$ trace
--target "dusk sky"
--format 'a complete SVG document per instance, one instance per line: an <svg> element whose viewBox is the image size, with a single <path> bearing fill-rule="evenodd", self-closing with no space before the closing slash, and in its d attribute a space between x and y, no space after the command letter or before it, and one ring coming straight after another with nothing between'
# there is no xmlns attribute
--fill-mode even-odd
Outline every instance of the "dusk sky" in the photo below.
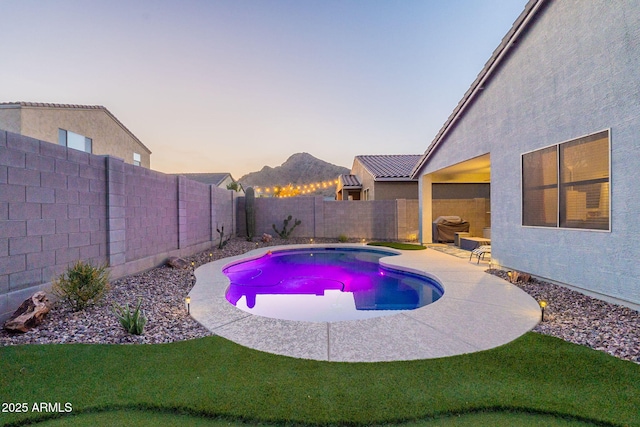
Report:
<svg viewBox="0 0 640 427"><path fill-rule="evenodd" d="M362 154L422 154L525 6L527 0L338 0L184 0L178 1L0 0L2 22L0 82L0 102L24 101L105 106L152 151L151 167L162 172L230 172L236 179L263 166L278 166L294 153L305 151L323 160L351 168L354 156Z"/></svg>

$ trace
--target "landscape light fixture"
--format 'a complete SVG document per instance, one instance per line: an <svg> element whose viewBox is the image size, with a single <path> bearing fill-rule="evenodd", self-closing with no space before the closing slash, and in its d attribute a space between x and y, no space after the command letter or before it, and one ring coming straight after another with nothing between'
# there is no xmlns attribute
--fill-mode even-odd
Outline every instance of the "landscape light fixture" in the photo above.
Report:
<svg viewBox="0 0 640 427"><path fill-rule="evenodd" d="M310 244L313 244L314 240L313 238L310 238Z"/></svg>
<svg viewBox="0 0 640 427"><path fill-rule="evenodd" d="M543 300L542 299L539 303L539 304L541 308L542 315L541 316L541 321L544 321L544 317L545 307L547 306L547 302Z"/></svg>
<svg viewBox="0 0 640 427"><path fill-rule="evenodd" d="M190 296L186 296L185 298L185 302L187 306L188 315L190 315L190 306L191 298Z"/></svg>

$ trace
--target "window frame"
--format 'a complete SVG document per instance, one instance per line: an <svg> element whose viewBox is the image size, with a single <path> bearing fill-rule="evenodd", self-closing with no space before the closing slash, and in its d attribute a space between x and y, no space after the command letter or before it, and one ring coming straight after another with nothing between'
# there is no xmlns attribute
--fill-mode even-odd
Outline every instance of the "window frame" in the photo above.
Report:
<svg viewBox="0 0 640 427"><path fill-rule="evenodd" d="M520 154L520 171L521 175L520 184L520 191L521 201L520 205L521 211L521 227L530 228L567 230L612 233L612 201L611 197L612 191L612 163L611 149L612 145L611 134L611 128L606 128L601 130L584 135L559 142L525 152ZM563 144L572 143L583 139L587 139L598 134L606 132L607 139L608 167L608 205L607 209L608 219L608 226L606 229L590 228L582 228L561 226L561 213L562 209L561 202L563 198L561 194L563 183L561 173L561 147ZM556 155L556 219L555 225L524 225L525 216L524 203L525 198L524 175L524 157L529 154L534 153L554 147L555 147Z"/></svg>
<svg viewBox="0 0 640 427"><path fill-rule="evenodd" d="M93 154L93 139L81 134L68 130L69 129L58 128L58 144L65 147L86 153ZM69 133L84 138L84 149L79 149L69 145ZM64 144L62 144L64 135Z"/></svg>

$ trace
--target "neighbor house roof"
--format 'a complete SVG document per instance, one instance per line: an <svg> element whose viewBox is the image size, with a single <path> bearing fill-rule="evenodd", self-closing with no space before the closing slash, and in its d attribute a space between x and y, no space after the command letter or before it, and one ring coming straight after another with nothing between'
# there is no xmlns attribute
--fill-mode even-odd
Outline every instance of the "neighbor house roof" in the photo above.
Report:
<svg viewBox="0 0 640 427"><path fill-rule="evenodd" d="M367 171L369 171L376 181L395 180L413 180L411 173L416 164L420 159L422 155L359 155L354 158L361 163Z"/></svg>
<svg viewBox="0 0 640 427"><path fill-rule="evenodd" d="M456 122L464 113L467 107L471 105L473 101L485 88L493 74L500 68L500 64L507 58L511 50L517 46L518 37L530 27L534 21L538 13L546 4L550 3L551 0L530 0L525 6L523 11L503 38L501 42L487 62L447 120L437 134L421 158L416 164L411 173L411 177L417 177L430 156L439 145L443 141L450 130L454 127Z"/></svg>
<svg viewBox="0 0 640 427"><path fill-rule="evenodd" d="M339 183L340 183L339 187L344 188L360 188L363 186L356 175L346 174L344 174L339 176Z"/></svg>
<svg viewBox="0 0 640 427"><path fill-rule="evenodd" d="M211 185L218 186L223 183L226 178L229 177L234 181L230 173L187 173L183 174L180 174L192 180Z"/></svg>

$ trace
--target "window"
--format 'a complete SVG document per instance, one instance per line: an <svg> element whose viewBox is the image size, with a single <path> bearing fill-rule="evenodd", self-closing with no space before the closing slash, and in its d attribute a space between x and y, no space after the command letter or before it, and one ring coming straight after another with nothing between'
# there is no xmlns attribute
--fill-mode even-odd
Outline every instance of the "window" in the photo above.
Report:
<svg viewBox="0 0 640 427"><path fill-rule="evenodd" d="M526 226L558 227L563 228L605 230L610 230L609 206L610 202L610 164L609 160L610 146L609 130L607 130L522 155L522 181L523 195L522 204L523 208L522 223Z"/></svg>
<svg viewBox="0 0 640 427"><path fill-rule="evenodd" d="M137 153L133 153L133 164L136 166L140 166L141 164L141 155Z"/></svg>
<svg viewBox="0 0 640 427"><path fill-rule="evenodd" d="M89 153L92 153L92 139L76 133L62 129L59 129L58 136L58 141L59 145L65 146L71 148Z"/></svg>
<svg viewBox="0 0 640 427"><path fill-rule="evenodd" d="M365 189L363 193L363 200L369 200L369 189Z"/></svg>

